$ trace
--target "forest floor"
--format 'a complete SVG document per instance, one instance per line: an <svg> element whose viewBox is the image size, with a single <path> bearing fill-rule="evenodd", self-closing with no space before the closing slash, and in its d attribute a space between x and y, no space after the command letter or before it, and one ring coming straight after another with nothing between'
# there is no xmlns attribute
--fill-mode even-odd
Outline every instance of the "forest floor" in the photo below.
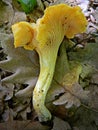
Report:
<svg viewBox="0 0 98 130"><path fill-rule="evenodd" d="M26 9L22 9L22 4L17 0L1 0L0 3L0 130L61 130L98 130L98 0L42 0L37 0L37 6L32 11L27 3L27 10L29 11L27 14ZM38 56L35 51L27 51L22 48L18 49L15 49L13 43L13 36L11 26L16 23L22 21L32 22L36 22L38 18L42 17L45 9L49 6L64 3L73 6L80 6L88 22L87 28L85 33L80 34L76 35L73 39L68 39L64 38L62 45L60 47L55 70L54 77L46 98L46 104L47 108L51 111L53 117L51 121L47 122L39 122L37 114L34 109L32 103L32 93L35 85L38 78L40 68L38 59L39 60ZM63 74L65 75L65 71L66 66L65 59L66 53L68 58L68 63L72 62L73 66L70 71L70 81L72 73L75 77L76 71L76 64L73 63L79 62L82 66L82 71L79 76L79 80L69 87L65 85L64 87L63 82L64 78L59 83L59 77ZM68 43L70 45L66 46L66 50L64 50L64 43ZM33 88L31 87L33 83Z"/></svg>

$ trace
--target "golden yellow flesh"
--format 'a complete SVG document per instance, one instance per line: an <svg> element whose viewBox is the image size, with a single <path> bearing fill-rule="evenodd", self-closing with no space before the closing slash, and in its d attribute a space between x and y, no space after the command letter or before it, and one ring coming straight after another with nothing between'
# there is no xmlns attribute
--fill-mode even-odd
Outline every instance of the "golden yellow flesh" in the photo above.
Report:
<svg viewBox="0 0 98 130"><path fill-rule="evenodd" d="M24 46L26 44L28 44L32 42L33 37L34 33L33 35L33 30L30 25L29 23L25 22L19 22L21 23L17 23L13 25L12 24L12 29L14 36L14 43L15 47Z"/></svg>

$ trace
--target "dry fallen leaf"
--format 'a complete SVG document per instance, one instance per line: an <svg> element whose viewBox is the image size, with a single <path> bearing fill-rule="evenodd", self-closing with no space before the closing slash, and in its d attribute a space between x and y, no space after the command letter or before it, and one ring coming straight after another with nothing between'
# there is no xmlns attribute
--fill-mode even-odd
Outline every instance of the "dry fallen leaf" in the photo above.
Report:
<svg viewBox="0 0 98 130"><path fill-rule="evenodd" d="M9 28L10 30L10 26L12 22L14 15L14 11L11 4L8 2L6 3L2 1L0 1L0 26L5 26L5 30L8 31ZM0 31L2 31L1 29Z"/></svg>
<svg viewBox="0 0 98 130"><path fill-rule="evenodd" d="M2 47L3 47L6 54L8 54L7 59L8 60L1 61L0 64L0 68L4 69L5 70L13 73L13 74L3 79L2 78L2 82L3 84L8 83L15 83L28 84L29 86L22 91L22 90L15 95L19 96L19 94L22 98L22 94L25 93L25 89L26 90L26 94L23 95L27 96L25 95L31 96L33 88L36 82L38 74L39 74L39 69L38 58L34 51L32 52L29 51L29 52L21 48L15 49L13 43L13 39L12 35L2 34L0 35L0 39L2 39L5 37L4 41L2 40L1 40L2 42ZM28 89L30 93L27 93Z"/></svg>
<svg viewBox="0 0 98 130"><path fill-rule="evenodd" d="M50 130L70 130L71 128L69 124L67 123L69 122L64 121L59 118L55 117L53 121L54 124L52 129Z"/></svg>
<svg viewBox="0 0 98 130"><path fill-rule="evenodd" d="M48 126L43 125L36 121L35 122L28 120L26 121L9 121L4 123L0 123L0 130L23 130L21 129L26 130L50 130L50 127Z"/></svg>

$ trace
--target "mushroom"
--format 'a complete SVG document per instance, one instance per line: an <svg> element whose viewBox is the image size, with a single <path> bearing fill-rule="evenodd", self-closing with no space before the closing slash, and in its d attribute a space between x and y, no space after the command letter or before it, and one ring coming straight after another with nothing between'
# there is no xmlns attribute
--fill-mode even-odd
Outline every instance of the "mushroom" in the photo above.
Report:
<svg viewBox="0 0 98 130"><path fill-rule="evenodd" d="M61 44L64 37L65 36L68 38L73 38L75 34L84 32L86 30L87 22L85 17L81 10L79 6L72 7L65 4L60 4L52 6L51 6L47 8L46 9L42 18L39 18L36 23L20 22L13 25L12 24L12 29L14 36L14 43L15 47L22 47L22 45L25 49L32 50L36 50L39 56L40 64L40 72L39 77L33 92L33 104L34 108L38 115L39 119L39 121L46 121L51 120L51 114L45 105L45 99L51 83L53 77L57 55L60 44Z"/></svg>

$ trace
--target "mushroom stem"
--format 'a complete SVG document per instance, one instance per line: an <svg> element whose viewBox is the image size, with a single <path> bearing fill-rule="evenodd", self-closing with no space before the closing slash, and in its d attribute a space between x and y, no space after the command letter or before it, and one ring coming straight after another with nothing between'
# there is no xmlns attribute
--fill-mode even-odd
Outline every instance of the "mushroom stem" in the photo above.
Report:
<svg viewBox="0 0 98 130"><path fill-rule="evenodd" d="M46 109L45 102L46 96L52 80L54 72L56 60L58 49L54 48L56 49L55 51L51 51L48 49L47 51L47 48L45 52L45 49L43 52L45 53L46 51L48 55L42 54L42 50L41 53L40 55L39 53L40 65L40 73L37 83L33 92L33 104L34 108L36 111L38 115L40 121L46 121L51 120L51 114L47 108Z"/></svg>

